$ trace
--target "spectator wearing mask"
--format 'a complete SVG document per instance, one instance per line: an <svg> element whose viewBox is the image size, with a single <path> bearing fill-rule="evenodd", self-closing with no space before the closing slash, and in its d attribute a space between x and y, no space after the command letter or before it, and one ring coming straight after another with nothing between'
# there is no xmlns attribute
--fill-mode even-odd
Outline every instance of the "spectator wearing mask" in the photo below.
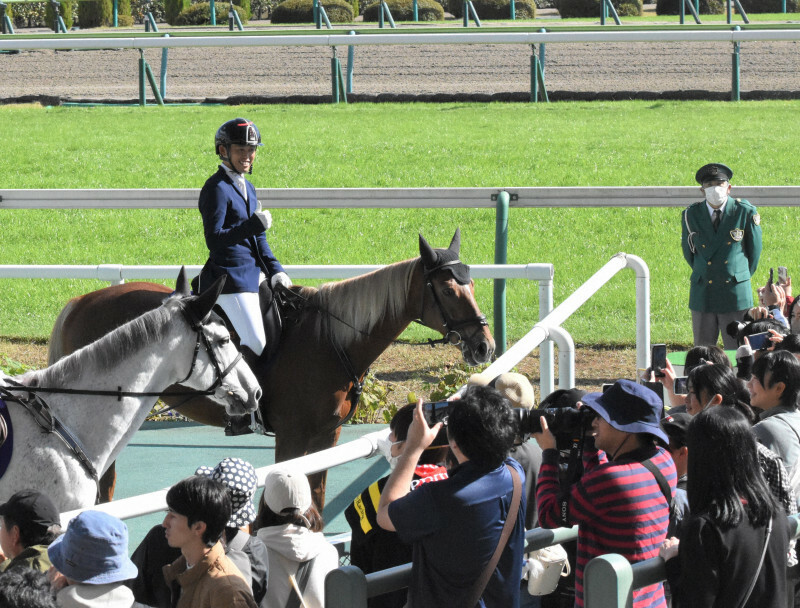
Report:
<svg viewBox="0 0 800 608"><path fill-rule="evenodd" d="M385 530L378 525L377 514L381 494L389 478L388 475L370 485L345 509L345 516L351 528L350 562L367 574L412 562L412 546L399 539L395 532ZM422 453L415 469L410 488L412 492L424 484L448 479L447 470L444 465L449 448L445 430L443 429L430 447ZM409 404L398 410L390 423L390 433L387 439L379 441L378 449L390 464L390 469L394 470L408 435L408 430L413 418L414 404ZM369 608L401 608L405 605L407 594L404 589L368 599Z"/></svg>
<svg viewBox="0 0 800 608"><path fill-rule="evenodd" d="M413 544L412 574L408 592L408 603L415 608L438 608L442 606L479 606L483 608L505 608L518 605L523 553L525 508L523 492L524 474L518 462L507 456L514 442L516 425L508 400L493 388L473 386L467 388L460 400L453 401L446 422L450 448L458 463L447 480L426 484L410 493L410 485L416 464L421 454L435 439L445 421L440 421L430 428L423 413L422 400L417 405L402 454L382 493L378 513L378 524L385 529L396 531L401 539Z"/></svg>

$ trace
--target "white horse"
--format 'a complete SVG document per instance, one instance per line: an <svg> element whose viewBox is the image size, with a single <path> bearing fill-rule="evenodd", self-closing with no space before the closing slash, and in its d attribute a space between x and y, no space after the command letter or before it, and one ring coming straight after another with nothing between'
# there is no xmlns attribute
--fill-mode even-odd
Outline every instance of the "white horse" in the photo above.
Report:
<svg viewBox="0 0 800 608"><path fill-rule="evenodd" d="M168 387L176 383L195 390L207 390L210 397L232 416L254 411L262 394L258 382L230 340L229 332L216 314L210 312L225 282L221 280L199 297L172 295L162 306L139 317L45 369L26 373L14 378L0 377L0 393L23 398L39 394L53 414L43 413L44 427L52 426L53 417L61 422L91 465L87 467L66 442L51 432L47 432L19 402L7 401L13 428L13 451L8 470L0 480L0 502L5 502L13 493L28 487L47 494L61 512L93 505L98 494L97 479L116 458L142 424L158 397ZM35 390L25 392L19 385Z"/></svg>

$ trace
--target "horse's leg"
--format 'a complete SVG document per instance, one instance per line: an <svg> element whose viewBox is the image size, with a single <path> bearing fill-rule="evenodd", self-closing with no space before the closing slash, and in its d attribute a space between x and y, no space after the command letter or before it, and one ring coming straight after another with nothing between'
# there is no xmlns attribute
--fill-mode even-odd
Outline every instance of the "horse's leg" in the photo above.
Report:
<svg viewBox="0 0 800 608"><path fill-rule="evenodd" d="M99 493L99 503L112 502L115 490L116 480L115 462L112 462L110 466L104 474L100 478L98 483L99 487L98 489Z"/></svg>
<svg viewBox="0 0 800 608"><path fill-rule="evenodd" d="M325 497L327 477L328 470L325 470L308 476L314 502L321 514L325 504ZM309 445L309 453L313 453L322 450L335 446L339 438L341 427L337 427L333 432L324 434L320 437L313 438Z"/></svg>

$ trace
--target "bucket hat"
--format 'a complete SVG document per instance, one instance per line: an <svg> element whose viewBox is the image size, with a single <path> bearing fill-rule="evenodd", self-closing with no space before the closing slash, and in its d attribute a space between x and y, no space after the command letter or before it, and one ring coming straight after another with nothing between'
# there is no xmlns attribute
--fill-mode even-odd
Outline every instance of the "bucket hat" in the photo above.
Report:
<svg viewBox="0 0 800 608"><path fill-rule="evenodd" d="M669 443L669 439L660 426L661 415L663 408L663 404L657 394L647 387L625 379L616 381L605 393L588 393L580 400L614 428L627 433L648 433L662 440L665 445Z"/></svg>
<svg viewBox="0 0 800 608"><path fill-rule="evenodd" d="M85 584L104 584L124 581L137 577L138 571L137 567L128 557L128 528L122 521L104 512L89 510L81 513L70 522L66 532L48 546L48 555L52 564L66 577Z"/></svg>
<svg viewBox="0 0 800 608"><path fill-rule="evenodd" d="M202 466L198 468L195 474L209 477L224 484L228 490L232 505L232 515L225 526L231 528L241 528L255 521L256 514L252 499L257 488L257 477L254 467L246 461L239 458L225 458L215 467Z"/></svg>
<svg viewBox="0 0 800 608"><path fill-rule="evenodd" d="M263 495L264 502L270 510L277 514L289 509L299 509L302 514L310 508L312 501L310 486L307 477L301 472L295 469L286 467L271 470L266 476Z"/></svg>

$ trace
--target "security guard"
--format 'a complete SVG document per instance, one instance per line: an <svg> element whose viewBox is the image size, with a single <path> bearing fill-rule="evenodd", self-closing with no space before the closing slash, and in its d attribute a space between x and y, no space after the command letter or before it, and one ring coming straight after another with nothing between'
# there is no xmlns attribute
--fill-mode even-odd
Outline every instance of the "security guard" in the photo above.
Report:
<svg viewBox="0 0 800 608"><path fill-rule="evenodd" d="M682 213L682 246L684 257L692 269L689 306L692 312L694 345L716 345L719 333L722 333L724 347L731 350L737 348L736 339L728 336L725 328L732 321L741 321L747 309L754 305L750 280L757 268L762 246L761 218L755 206L746 200L730 198L732 170L723 164L713 163L702 166L695 174L706 200L691 205Z"/></svg>

